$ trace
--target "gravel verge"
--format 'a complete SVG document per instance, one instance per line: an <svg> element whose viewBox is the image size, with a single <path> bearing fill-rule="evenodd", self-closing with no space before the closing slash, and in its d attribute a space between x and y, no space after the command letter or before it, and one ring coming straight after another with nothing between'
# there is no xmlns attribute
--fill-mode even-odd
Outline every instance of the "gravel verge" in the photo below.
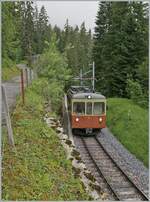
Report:
<svg viewBox="0 0 150 202"><path fill-rule="evenodd" d="M128 175L137 186L148 196L149 186L149 173L148 169L144 166L142 162L139 160L124 147L112 134L109 130L110 129L106 128L101 130L101 134L100 132L97 136L99 140L104 147L117 163Z"/></svg>

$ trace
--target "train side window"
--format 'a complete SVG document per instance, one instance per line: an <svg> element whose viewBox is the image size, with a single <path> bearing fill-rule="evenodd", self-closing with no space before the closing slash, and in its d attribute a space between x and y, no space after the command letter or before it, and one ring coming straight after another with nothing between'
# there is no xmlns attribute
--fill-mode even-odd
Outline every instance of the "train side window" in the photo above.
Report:
<svg viewBox="0 0 150 202"><path fill-rule="evenodd" d="M73 107L73 113L75 113L81 115L85 114L85 102L74 102Z"/></svg>
<svg viewBox="0 0 150 202"><path fill-rule="evenodd" d="M92 102L87 102L86 109L86 114L91 115L92 115Z"/></svg>
<svg viewBox="0 0 150 202"><path fill-rule="evenodd" d="M103 102L96 102L94 103L93 114L96 115L100 115L105 112L105 106Z"/></svg>

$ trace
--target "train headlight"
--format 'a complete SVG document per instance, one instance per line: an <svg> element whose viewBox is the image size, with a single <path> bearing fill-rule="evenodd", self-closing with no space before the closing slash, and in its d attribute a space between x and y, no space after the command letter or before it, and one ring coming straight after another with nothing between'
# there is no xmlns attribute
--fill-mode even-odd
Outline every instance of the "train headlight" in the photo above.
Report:
<svg viewBox="0 0 150 202"><path fill-rule="evenodd" d="M103 120L102 117L100 117L99 120L100 124Z"/></svg>
<svg viewBox="0 0 150 202"><path fill-rule="evenodd" d="M77 123L79 120L79 118L74 119L76 120Z"/></svg>
<svg viewBox="0 0 150 202"><path fill-rule="evenodd" d="M91 95L88 95L88 99L91 99L92 98Z"/></svg>

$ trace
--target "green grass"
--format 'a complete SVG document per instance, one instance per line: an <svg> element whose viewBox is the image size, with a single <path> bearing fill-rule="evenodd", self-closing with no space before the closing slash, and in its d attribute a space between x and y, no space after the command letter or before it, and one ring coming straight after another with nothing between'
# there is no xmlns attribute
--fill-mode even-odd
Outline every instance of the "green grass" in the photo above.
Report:
<svg viewBox="0 0 150 202"><path fill-rule="evenodd" d="M130 100L129 99L117 98L109 98L107 102L108 106L107 117L107 125L111 131L120 141L124 146L140 160L148 167L148 110L145 109L135 104Z"/></svg>
<svg viewBox="0 0 150 202"><path fill-rule="evenodd" d="M2 68L2 80L5 81L9 80L16 76L20 75L20 71L19 68L18 68L15 66L7 68Z"/></svg>
<svg viewBox="0 0 150 202"><path fill-rule="evenodd" d="M2 200L39 200L43 201L58 200L89 200L90 198L85 191L81 182L79 179L74 177L71 163L68 159L67 161L66 158L65 152L54 130L47 126L43 119L44 111L44 97L37 93L34 85L36 85L36 80L33 85L26 92L26 103L24 107L22 107L21 100L19 99L15 110L12 116L13 124L14 136L16 151L12 151L12 150L8 145L6 139L6 135L7 134L3 133L4 141L4 153L2 163Z"/></svg>

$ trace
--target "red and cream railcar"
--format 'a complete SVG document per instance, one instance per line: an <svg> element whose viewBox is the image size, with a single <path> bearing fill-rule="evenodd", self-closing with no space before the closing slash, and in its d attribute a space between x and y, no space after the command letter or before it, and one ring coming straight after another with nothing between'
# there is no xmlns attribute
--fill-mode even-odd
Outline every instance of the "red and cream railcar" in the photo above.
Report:
<svg viewBox="0 0 150 202"><path fill-rule="evenodd" d="M106 98L102 95L99 93L95 93L91 92L88 88L80 87L71 87L69 91L68 90L69 106L70 115L71 125L72 129L75 130L77 129L84 130L82 129L86 130L86 133L89 133L94 131L95 130L101 129L106 127Z"/></svg>

